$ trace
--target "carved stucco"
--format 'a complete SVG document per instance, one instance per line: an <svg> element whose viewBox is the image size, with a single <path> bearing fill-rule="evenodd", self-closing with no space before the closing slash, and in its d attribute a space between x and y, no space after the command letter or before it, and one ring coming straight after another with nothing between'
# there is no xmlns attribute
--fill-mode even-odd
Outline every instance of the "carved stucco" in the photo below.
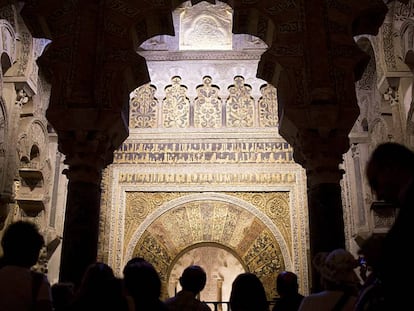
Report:
<svg viewBox="0 0 414 311"><path fill-rule="evenodd" d="M193 9L188 4L179 9L180 15L180 29L183 29L180 39L180 49L187 50L232 50L232 34L231 30L232 18L232 11L230 7L224 3L221 2L215 5L206 3L204 3L202 12Z"/></svg>

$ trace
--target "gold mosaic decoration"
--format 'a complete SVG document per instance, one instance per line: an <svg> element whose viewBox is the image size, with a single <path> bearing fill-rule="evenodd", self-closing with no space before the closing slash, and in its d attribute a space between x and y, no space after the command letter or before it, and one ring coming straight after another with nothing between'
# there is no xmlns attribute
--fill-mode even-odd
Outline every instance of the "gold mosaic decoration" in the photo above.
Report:
<svg viewBox="0 0 414 311"><path fill-rule="evenodd" d="M127 192L126 195L125 227L125 239L126 245L130 240L133 233L141 223L145 220L146 216L154 211L166 202L184 195L183 193L171 193L149 192Z"/></svg>
<svg viewBox="0 0 414 311"><path fill-rule="evenodd" d="M266 283L274 282L276 274L285 267L280 247L272 232L259 218L251 212L241 207L229 202L205 199L193 201L181 204L167 211L158 217L145 231L138 241L133 252L133 256L141 256L148 259L156 266L164 281L167 279L168 269L175 258L186 249L194 245L205 243L217 243L235 251L249 270L255 273ZM180 197L196 193L180 192L175 193L143 192L127 192L126 197L125 241L124 245L128 245L132 235L148 215L164 204ZM290 227L288 213L288 195L283 192L270 192L268 193L225 193L244 200L254 205L272 219L281 231L285 239L291 244L289 237Z"/></svg>
<svg viewBox="0 0 414 311"><path fill-rule="evenodd" d="M292 245L291 234L290 212L289 205L289 192L262 192L258 193L254 192L238 192L234 193L225 193L239 198L252 204L253 205L269 217L279 230L289 246L290 250Z"/></svg>

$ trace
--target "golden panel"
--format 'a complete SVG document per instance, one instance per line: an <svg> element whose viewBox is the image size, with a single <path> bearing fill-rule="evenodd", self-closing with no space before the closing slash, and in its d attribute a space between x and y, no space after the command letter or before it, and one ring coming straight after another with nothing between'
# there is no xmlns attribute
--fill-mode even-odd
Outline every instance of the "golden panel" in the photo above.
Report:
<svg viewBox="0 0 414 311"><path fill-rule="evenodd" d="M159 243L156 237L148 233L144 233L144 234L140 241L136 246L134 252L134 256L143 257L154 265L159 273L162 281L165 282L168 268L171 263L172 259L168 251L163 244Z"/></svg>
<svg viewBox="0 0 414 311"><path fill-rule="evenodd" d="M220 98L218 95L219 91L219 87L215 85L211 85L212 81L211 77L207 76L203 78L203 85L197 86L197 96L194 102L194 127L199 128L218 128L222 126L222 103Z"/></svg>
<svg viewBox="0 0 414 311"><path fill-rule="evenodd" d="M158 102L155 96L156 87L154 85L146 84L134 90L132 97L130 101L130 109L129 128L153 128L157 127Z"/></svg>
<svg viewBox="0 0 414 311"><path fill-rule="evenodd" d="M244 78L240 76L236 76L234 79L234 84L229 87L228 90L230 94L226 102L226 126L229 127L245 128L249 127L253 127L254 123L254 104L255 106L254 98L250 95L251 91L251 86L244 84Z"/></svg>
<svg viewBox="0 0 414 311"><path fill-rule="evenodd" d="M125 242L127 246L133 234L141 223L144 221L146 216L154 211L166 202L184 195L183 193L173 193L151 192L127 192L126 195L125 227Z"/></svg>
<svg viewBox="0 0 414 311"><path fill-rule="evenodd" d="M164 142L151 142L133 141L129 140L122 145L114 154L114 164L134 164L165 163L220 163L224 164L239 163L295 163L293 159L293 149L288 143L279 141L267 141L263 142L247 141L240 141L236 140L225 142L183 142L175 143L166 141ZM157 182L160 177L154 176L148 176L143 182ZM184 176L176 176L175 179L181 178L181 183L192 182ZM271 182L282 182L283 178L279 177L279 181L275 178L266 177L269 179L275 179ZM135 181L140 183L140 180Z"/></svg>
<svg viewBox="0 0 414 311"><path fill-rule="evenodd" d="M138 241L133 252L133 256L141 256L151 261L160 273L165 287L168 276L168 271L177 256L190 247L207 243L217 243L235 251L248 269L258 275L265 286L269 298L274 297L274 281L277 273L285 268L280 246L270 230L254 213L232 203L207 199L188 202L174 207L164 213L150 224ZM148 215L172 200L196 193L192 192L163 193L149 192L126 192L126 232L124 245L127 245L132 235ZM245 192L235 193L227 192L226 195L236 197L255 206L260 211L266 214L276 225L289 245L291 245L289 216L289 194L284 192Z"/></svg>
<svg viewBox="0 0 414 311"><path fill-rule="evenodd" d="M186 95L188 87L181 85L181 78L177 76L172 78L172 84L165 88L166 97L163 101L162 116L163 114L163 126L166 128L185 128L189 126L189 118L190 102Z"/></svg>
<svg viewBox="0 0 414 311"><path fill-rule="evenodd" d="M148 227L140 238L134 249L134 256L142 256L150 260L162 271L166 272L169 266L176 256L188 248L196 244L214 242L234 250L249 269L265 279L269 274L273 277L275 273L284 267L280 246L270 230L263 222L252 213L241 207L228 202L205 199L184 203L172 208L161 215ZM130 241L131 233L135 231L144 220L146 215L171 200L187 195L192 193L162 193L140 192L128 192L127 197L127 230L126 240ZM268 202L279 195L282 199L285 193L272 193L241 194L231 194L264 205L258 208L265 210L264 202ZM259 201L256 196L262 196ZM139 206L147 203L146 207ZM290 224L285 226L290 229Z"/></svg>
<svg viewBox="0 0 414 311"><path fill-rule="evenodd" d="M278 114L277 105L278 105L276 93L276 88L270 84L266 84L260 88L261 94L262 92L262 97L258 100L259 112L259 127L278 127Z"/></svg>
<svg viewBox="0 0 414 311"><path fill-rule="evenodd" d="M291 232L290 208L289 204L290 200L289 198L290 192L233 192L231 193L226 193L226 194L237 197L243 200L252 204L259 210L268 216L273 222L279 230L289 246L290 250L292 245Z"/></svg>

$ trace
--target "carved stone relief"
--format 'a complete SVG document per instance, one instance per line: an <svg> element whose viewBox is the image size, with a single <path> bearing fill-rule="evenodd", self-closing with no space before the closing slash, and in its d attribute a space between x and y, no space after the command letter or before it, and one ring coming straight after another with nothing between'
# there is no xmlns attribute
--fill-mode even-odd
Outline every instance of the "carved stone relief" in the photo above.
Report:
<svg viewBox="0 0 414 311"><path fill-rule="evenodd" d="M232 34L231 30L232 22L232 11L230 7L223 3L219 2L215 5L205 2L204 2L196 6L190 6L186 7L182 10L180 24L180 49L185 50L230 50L232 47Z"/></svg>
<svg viewBox="0 0 414 311"><path fill-rule="evenodd" d="M266 84L261 87L262 97L258 100L259 112L259 126L264 127L278 127L278 117L277 94L276 88L269 84Z"/></svg>
<svg viewBox="0 0 414 311"><path fill-rule="evenodd" d="M231 128L232 127L252 127L254 123L254 119L255 115L254 110L254 99L250 94L251 90L251 86L244 83L244 78L240 76L236 76L234 79L234 84L228 87L229 95L226 101L226 126Z"/></svg>
<svg viewBox="0 0 414 311"><path fill-rule="evenodd" d="M203 79L203 84L197 87L197 96L194 103L194 126L200 128L218 128L222 126L222 102L219 96L219 87L212 84L212 78L206 75Z"/></svg>
<svg viewBox="0 0 414 311"><path fill-rule="evenodd" d="M157 127L158 113L158 101L154 96L156 89L155 85L146 84L136 89L131 95L130 106L130 119L129 128L153 128Z"/></svg>
<svg viewBox="0 0 414 311"><path fill-rule="evenodd" d="M189 115L190 103L188 98L186 94L187 90L187 86L181 85L181 78L177 76L172 78L172 84L166 87L165 92L166 92L166 96L163 102L162 112L163 116L163 124L165 128L185 128L189 126Z"/></svg>
<svg viewBox="0 0 414 311"><path fill-rule="evenodd" d="M158 127L173 128L187 128L192 126L196 128L251 127L271 127L276 128L278 124L277 102L276 89L268 84L264 84L257 90L252 90L251 86L244 83L244 76L234 76L234 84L226 85L225 100L219 95L224 93L219 86L214 84L212 76L204 76L202 85L195 86L196 97L191 101L187 94L193 91L183 84L180 76L175 76L170 80L174 83L166 86L163 98L156 94L158 87L153 84L146 84L133 91L130 96L130 128L154 128ZM251 95L252 91L261 93L260 97ZM162 123L159 112L161 101L162 103Z"/></svg>

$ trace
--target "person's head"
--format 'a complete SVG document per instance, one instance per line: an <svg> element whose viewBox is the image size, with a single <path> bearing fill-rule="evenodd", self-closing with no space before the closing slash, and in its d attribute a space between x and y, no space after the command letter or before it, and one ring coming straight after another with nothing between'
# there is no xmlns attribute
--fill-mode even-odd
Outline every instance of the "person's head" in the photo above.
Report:
<svg viewBox="0 0 414 311"><path fill-rule="evenodd" d="M371 155L366 168L366 174L371 188L376 194L378 200L382 200L393 203L397 201L401 192L406 185L411 182L414 176L414 153L402 144L388 142L378 145Z"/></svg>
<svg viewBox="0 0 414 311"><path fill-rule="evenodd" d="M312 261L315 268L319 273L321 277L321 282L325 288L331 290L352 288L357 287L360 281L354 269L358 267L358 261L349 251L339 248L329 252L320 252L316 254Z"/></svg>
<svg viewBox="0 0 414 311"><path fill-rule="evenodd" d="M298 282L298 278L296 274L290 271L281 271L278 275L276 281L276 289L278 293L281 297L286 296L292 295L298 293L298 289L299 287Z"/></svg>
<svg viewBox="0 0 414 311"><path fill-rule="evenodd" d="M197 265L191 265L184 270L179 280L183 290L189 291L195 294L195 295L199 293L205 287L207 278L206 271L205 273L204 269Z"/></svg>
<svg viewBox="0 0 414 311"><path fill-rule="evenodd" d="M232 311L261 311L268 310L268 303L266 293L263 285L259 278L255 274L247 272L238 275L235 279L232 284L232 288L230 296L230 306Z"/></svg>
<svg viewBox="0 0 414 311"><path fill-rule="evenodd" d="M128 261L123 270L124 280L125 287L127 291L134 299L153 300L158 299L161 293L161 281L157 271L151 263L140 257L134 257Z"/></svg>
<svg viewBox="0 0 414 311"><path fill-rule="evenodd" d="M107 286L109 282L113 281L115 277L112 268L108 265L102 262L96 262L89 265L84 274L81 282L80 289L84 291L99 291L102 286Z"/></svg>
<svg viewBox="0 0 414 311"><path fill-rule="evenodd" d="M89 265L84 274L80 285L77 289L72 302L74 304L72 308L78 310L113 310L115 306L121 310L123 310L125 301L124 299L123 292L122 281L114 275L113 269L108 264L101 262L96 262Z"/></svg>
<svg viewBox="0 0 414 311"><path fill-rule="evenodd" d="M53 306L55 310L62 310L69 305L72 300L74 296L74 285L73 283L65 282L58 282L60 283L56 283L51 286L51 291Z"/></svg>
<svg viewBox="0 0 414 311"><path fill-rule="evenodd" d="M4 255L4 260L6 263L29 268L36 264L38 259L41 248L44 246L44 239L37 227L34 223L26 221L18 221L9 225L5 230L1 243Z"/></svg>

